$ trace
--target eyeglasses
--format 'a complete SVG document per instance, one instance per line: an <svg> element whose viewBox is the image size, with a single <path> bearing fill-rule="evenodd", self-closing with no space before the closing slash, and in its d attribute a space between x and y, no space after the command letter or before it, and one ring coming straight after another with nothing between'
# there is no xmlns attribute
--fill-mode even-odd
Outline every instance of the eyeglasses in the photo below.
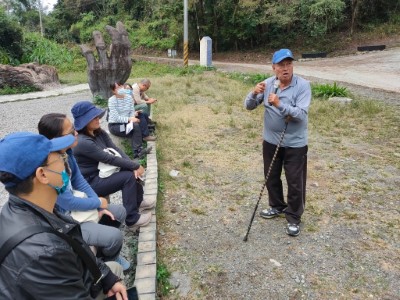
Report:
<svg viewBox="0 0 400 300"><path fill-rule="evenodd" d="M61 158L65 164L66 162L67 164L68 158L68 154L66 153L58 153L59 155L59 157L51 162L48 163L43 166L48 166L60 160Z"/></svg>
<svg viewBox="0 0 400 300"><path fill-rule="evenodd" d="M74 126L72 126L72 129L66 134L62 135L62 136L71 135L69 134L75 135L76 130Z"/></svg>

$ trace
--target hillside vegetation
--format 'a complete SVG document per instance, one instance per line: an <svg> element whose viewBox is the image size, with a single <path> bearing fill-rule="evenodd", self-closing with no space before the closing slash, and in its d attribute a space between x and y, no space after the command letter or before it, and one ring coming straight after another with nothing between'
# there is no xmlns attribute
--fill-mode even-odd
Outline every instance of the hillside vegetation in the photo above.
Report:
<svg viewBox="0 0 400 300"><path fill-rule="evenodd" d="M213 41L213 53L229 51L257 51L290 46L301 51L315 51L338 52L355 43L362 41L375 42L394 38L393 45L399 44L400 24L400 6L398 0L395 6L392 0L287 0L283 1L227 0L213 1L211 0L189 1L188 11L189 21L189 48L195 51L199 48L199 40L204 36L210 36ZM96 1L88 0L59 0L51 12L46 12L37 0L20 1L10 0L0 2L0 64L17 64L34 60L60 67L65 63L71 66L71 61L80 51L73 51L70 55L66 55L64 49L74 49L78 44L92 43L92 31L97 30L102 31L107 42L109 37L105 33L105 25L115 26L117 21L122 21L127 28L132 47L137 52L164 51L169 48L182 49L183 39L183 1L179 0ZM31 46L45 44L44 48L52 50L41 52ZM61 50L56 51L54 44L61 45ZM38 40L41 32L46 41Z"/></svg>

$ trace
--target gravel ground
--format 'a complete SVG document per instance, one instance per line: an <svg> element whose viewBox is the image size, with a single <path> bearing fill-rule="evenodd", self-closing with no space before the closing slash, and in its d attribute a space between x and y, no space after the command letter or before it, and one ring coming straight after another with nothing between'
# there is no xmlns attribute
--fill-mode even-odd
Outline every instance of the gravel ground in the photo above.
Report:
<svg viewBox="0 0 400 300"><path fill-rule="evenodd" d="M181 173L176 179L176 188L165 191L162 210L163 216L159 224L159 247L164 261L172 273L171 283L175 289L165 299L391 299L400 299L400 289L399 198L400 170L393 162L382 158L383 145L357 143L349 138L343 138L339 146L333 137L321 136L311 132L310 141L307 207L303 219L301 236L294 238L288 237L284 232L285 220L281 218L266 220L256 217L247 243L242 241L262 185L261 140L247 141L244 128L228 126L210 113L210 103L199 99L194 103L202 118L214 125L207 132L209 138L182 148L195 149L197 154L182 157L191 170L185 170L180 163ZM34 130L41 115L50 112L68 112L75 101L91 98L89 92L80 94L0 104L0 136L18 130ZM351 92L368 96L379 101L397 104L398 95L349 85ZM390 141L394 159L399 159L399 139ZM195 135L201 131L194 119L191 128L180 134ZM4 204L7 195L0 185L0 205ZM259 208L265 208L268 199L264 195ZM395 123L393 130L399 130ZM173 149L177 154L180 149Z"/></svg>
<svg viewBox="0 0 400 300"><path fill-rule="evenodd" d="M91 99L91 93L89 92L78 93L78 94L29 100L4 103L0 104L0 136L3 136L9 133L17 131L28 131L37 132L37 125L41 116L47 113L54 112L62 112L67 114L72 120L72 115L70 114L70 110L74 103L81 100ZM0 184L0 207L4 204L8 198L8 193L4 190L4 186Z"/></svg>

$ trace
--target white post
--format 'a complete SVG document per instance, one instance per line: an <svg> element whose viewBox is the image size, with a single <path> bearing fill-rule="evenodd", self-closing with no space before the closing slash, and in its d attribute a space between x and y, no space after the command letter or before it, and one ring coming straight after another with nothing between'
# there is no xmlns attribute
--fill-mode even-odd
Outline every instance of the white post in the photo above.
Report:
<svg viewBox="0 0 400 300"><path fill-rule="evenodd" d="M210 37L206 36L202 38L200 42L200 65L203 66L208 67L212 67L212 40Z"/></svg>

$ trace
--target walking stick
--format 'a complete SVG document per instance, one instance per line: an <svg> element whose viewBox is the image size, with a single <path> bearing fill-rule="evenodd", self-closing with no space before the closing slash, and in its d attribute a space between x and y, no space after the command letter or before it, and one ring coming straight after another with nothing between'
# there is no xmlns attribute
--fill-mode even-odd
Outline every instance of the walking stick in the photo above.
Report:
<svg viewBox="0 0 400 300"><path fill-rule="evenodd" d="M271 171L279 149L284 137L289 121L291 117L287 116L285 120L285 125L284 129L281 134L280 139L276 147L271 163L270 163L266 177L260 192L258 200L255 207L248 227L247 232L243 240L245 242L247 242L249 233L255 216L257 210L265 188Z"/></svg>

